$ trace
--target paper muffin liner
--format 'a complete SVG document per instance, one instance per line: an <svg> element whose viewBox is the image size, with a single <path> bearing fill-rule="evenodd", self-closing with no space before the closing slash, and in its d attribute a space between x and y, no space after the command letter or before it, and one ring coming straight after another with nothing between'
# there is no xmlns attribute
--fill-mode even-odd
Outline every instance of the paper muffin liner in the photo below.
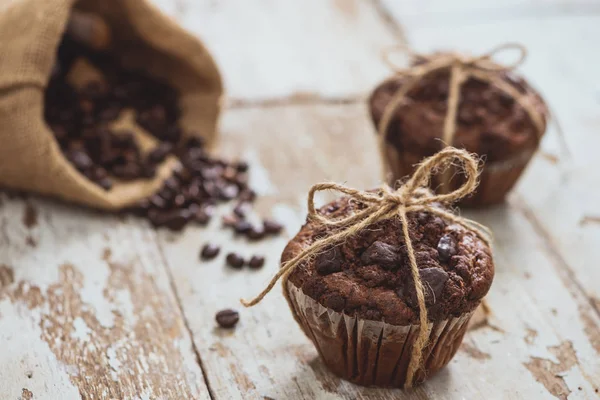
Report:
<svg viewBox="0 0 600 400"><path fill-rule="evenodd" d="M312 340L325 364L334 373L344 379L363 386L394 387L401 388L405 386L408 367L411 359L413 346L418 336L419 325L410 325L400 326L352 317L325 307L305 294L289 281L287 287L291 309L306 335ZM473 310L458 317L428 324L430 333L427 345L423 351L422 368L417 371L413 385L420 383L448 364L460 346Z"/></svg>
<svg viewBox="0 0 600 400"><path fill-rule="evenodd" d="M536 148L531 148L523 151L509 160L485 163L481 172L479 180L479 184L474 194L460 201L461 205L474 207L491 205L502 202L518 180L536 151ZM384 150L384 158L391 174L389 178L391 185L398 180L410 175L415 171L415 165L421 162L424 157L414 154L406 152L399 152L393 145L386 143ZM462 183L455 179L450 186L450 190L456 189ZM436 177L435 186L441 185L440 177Z"/></svg>

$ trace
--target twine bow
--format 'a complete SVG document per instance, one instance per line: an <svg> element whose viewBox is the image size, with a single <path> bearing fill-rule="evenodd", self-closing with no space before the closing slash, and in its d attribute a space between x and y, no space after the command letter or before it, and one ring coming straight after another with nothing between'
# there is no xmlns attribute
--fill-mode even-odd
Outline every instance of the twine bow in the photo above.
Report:
<svg viewBox="0 0 600 400"><path fill-rule="evenodd" d="M338 228L335 233L316 241L283 265L260 294L250 301L240 300L246 308L257 304L270 292L280 278L283 278L284 294L289 303L289 294L286 286L289 275L304 261L358 233L377 222L393 218L400 218L402 225L402 232L408 253L412 277L416 291L419 309L419 335L413 347L411 358L407 373L406 386L412 386L414 375L422 361L422 352L427 342L429 334L428 319L423 287L408 228L407 212L425 211L465 227L475 232L481 239L490 244L492 235L487 228L477 223L437 207L432 203L450 204L473 192L477 186L478 168L477 160L466 151L448 147L422 162L408 181L397 190L392 190L388 185L384 185L379 193L365 192L333 183L322 183L314 185L309 191L308 200L308 219L323 225ZM331 219L319 214L314 205L314 194L324 190L334 190L346 194L352 199L365 204L365 208L346 217L338 219ZM464 184L457 189L447 194L434 194L428 189L430 180L435 173L441 172L457 163L466 176Z"/></svg>
<svg viewBox="0 0 600 400"><path fill-rule="evenodd" d="M529 96L522 94L514 87L503 80L500 73L513 70L523 62L527 55L527 51L524 46L514 43L506 43L495 48L480 56L471 57L455 53L450 53L427 55L418 54L407 48L403 48L413 60L420 62L408 68L397 68L389 57L389 52L384 54L384 60L396 74L392 79L408 77L408 82L404 83L394 95L385 108L378 126L378 133L380 149L383 158L385 147L385 136L394 114L398 108L405 100L408 93L426 76L437 71L446 69L450 69L449 88L447 102L447 110L444 121L442 139L443 143L447 146L452 146L455 132L458 108L460 101L462 84L472 77L495 86L519 103L527 113L534 124L537 132L537 140L540 139L545 129L545 122L543 116L530 101ZM518 59L511 64L501 65L492 60L500 53L508 50L516 50L520 53ZM444 191L448 193L448 175L442 181ZM384 177L389 173L388 166L384 164Z"/></svg>

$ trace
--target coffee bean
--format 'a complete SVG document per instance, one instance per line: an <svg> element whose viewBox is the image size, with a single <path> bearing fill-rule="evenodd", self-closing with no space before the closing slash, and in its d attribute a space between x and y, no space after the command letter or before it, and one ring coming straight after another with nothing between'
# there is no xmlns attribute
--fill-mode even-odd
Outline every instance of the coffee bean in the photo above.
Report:
<svg viewBox="0 0 600 400"><path fill-rule="evenodd" d="M337 246L329 249L318 254L315 260L315 268L318 273L322 275L327 275L336 272L342 271L343 257L340 248Z"/></svg>
<svg viewBox="0 0 600 400"><path fill-rule="evenodd" d="M246 233L246 237L251 240L253 241L257 241L263 239L266 235L265 231L263 227L253 227L248 231Z"/></svg>
<svg viewBox="0 0 600 400"><path fill-rule="evenodd" d="M256 194L253 190L249 189L245 189L240 193L239 198L240 201L248 202L252 202L254 201L256 197Z"/></svg>
<svg viewBox="0 0 600 400"><path fill-rule="evenodd" d="M93 162L87 153L82 150L74 150L67 153L67 157L75 166L79 171L84 170L92 167Z"/></svg>
<svg viewBox="0 0 600 400"><path fill-rule="evenodd" d="M208 243L203 246L201 253L201 258L205 260L209 260L214 258L218 255L220 251L220 247L216 245L209 243Z"/></svg>
<svg viewBox="0 0 600 400"><path fill-rule="evenodd" d="M386 269L396 269L400 267L402 262L402 255L399 247L379 241L376 241L365 250L361 256L361 262L366 265L376 264Z"/></svg>
<svg viewBox="0 0 600 400"><path fill-rule="evenodd" d="M252 269L259 269L263 267L265 262L265 258L262 256L257 256L255 255L254 257L253 255L248 263L248 266Z"/></svg>
<svg viewBox="0 0 600 400"><path fill-rule="evenodd" d="M235 225L234 229L237 234L245 234L252 230L253 228L252 224L246 221L241 220Z"/></svg>
<svg viewBox="0 0 600 400"><path fill-rule="evenodd" d="M283 227L284 226L275 221L267 219L266 218L263 222L263 225L264 231L268 234L276 235L282 232Z"/></svg>
<svg viewBox="0 0 600 400"><path fill-rule="evenodd" d="M249 167L248 163L241 161L237 163L236 166L237 171L242 172L247 172L249 168Z"/></svg>
<svg viewBox="0 0 600 400"><path fill-rule="evenodd" d="M103 189L108 191L109 190L111 189L113 185L113 181L110 178L106 177L98 180L97 181L98 185L102 187Z"/></svg>
<svg viewBox="0 0 600 400"><path fill-rule="evenodd" d="M226 215L222 217L222 223L224 227L235 227L238 223L240 221L238 217L233 215Z"/></svg>
<svg viewBox="0 0 600 400"><path fill-rule="evenodd" d="M439 241L437 247L438 252L440 261L444 262L448 262L452 256L457 255L457 248L455 238L451 235L447 234L442 236Z"/></svg>
<svg viewBox="0 0 600 400"><path fill-rule="evenodd" d="M151 217L151 221L155 227L165 227L171 230L175 231L179 231L183 229L183 228L191 218L189 211L185 209L181 210L175 209L174 210L156 211Z"/></svg>
<svg viewBox="0 0 600 400"><path fill-rule="evenodd" d="M239 190L236 185L225 185L219 188L219 196L224 200L231 200L238 196L239 192Z"/></svg>
<svg viewBox="0 0 600 400"><path fill-rule="evenodd" d="M239 255L235 253L229 253L226 258L226 261L229 266L236 269L241 269L243 266L245 262L243 258Z"/></svg>
<svg viewBox="0 0 600 400"><path fill-rule="evenodd" d="M216 321L221 328L230 329L235 327L239 321L239 314L237 311L230 309L225 309L217 313L215 317Z"/></svg>
<svg viewBox="0 0 600 400"><path fill-rule="evenodd" d="M150 204L151 205L156 208L161 209L165 208L167 206L167 202L160 196L158 194L152 195L149 200Z"/></svg>
<svg viewBox="0 0 600 400"><path fill-rule="evenodd" d="M244 218L249 208L249 204L244 202L240 202L234 207L233 211L236 216L240 218Z"/></svg>
<svg viewBox="0 0 600 400"><path fill-rule="evenodd" d="M167 156L173 151L173 144L166 142L160 142L148 155L148 160L154 164L158 164L164 161Z"/></svg>

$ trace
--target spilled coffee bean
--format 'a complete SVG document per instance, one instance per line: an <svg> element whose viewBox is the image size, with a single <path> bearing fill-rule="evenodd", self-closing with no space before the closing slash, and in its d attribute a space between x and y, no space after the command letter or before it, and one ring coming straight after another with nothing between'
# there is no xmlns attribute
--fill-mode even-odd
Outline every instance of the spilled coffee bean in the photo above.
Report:
<svg viewBox="0 0 600 400"><path fill-rule="evenodd" d="M259 269L263 267L265 262L265 257L256 255L251 257L250 261L248 262L248 266L252 269Z"/></svg>
<svg viewBox="0 0 600 400"><path fill-rule="evenodd" d="M215 319L218 324L221 328L230 329L235 327L239 321L239 313L232 309L225 309L220 311L216 314Z"/></svg>
<svg viewBox="0 0 600 400"><path fill-rule="evenodd" d="M213 259L218 256L218 255L220 251L220 247L214 244L208 243L203 246L201 253L201 258L204 260L209 260Z"/></svg>
<svg viewBox="0 0 600 400"><path fill-rule="evenodd" d="M244 260L239 254L235 253L229 253L226 258L227 265L235 269L241 269L244 265L245 261Z"/></svg>

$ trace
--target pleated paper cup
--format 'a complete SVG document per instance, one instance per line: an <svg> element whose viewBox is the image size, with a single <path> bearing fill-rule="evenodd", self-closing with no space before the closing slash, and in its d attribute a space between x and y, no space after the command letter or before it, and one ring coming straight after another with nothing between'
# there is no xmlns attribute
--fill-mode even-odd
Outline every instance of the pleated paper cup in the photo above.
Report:
<svg viewBox="0 0 600 400"><path fill-rule="evenodd" d="M504 161L484 162L479 179L479 184L474 194L461 200L460 205L475 207L483 207L503 202L522 174L535 153L536 148L530 148L523 151L513 158ZM386 143L383 155L391 176L387 177L391 186L397 181L411 175L424 157L408 152L399 152L392 144ZM449 189L455 191L462 183L459 179L454 179L450 182ZM438 187L438 191L443 187L440 176L433 181L433 187Z"/></svg>
<svg viewBox="0 0 600 400"><path fill-rule="evenodd" d="M413 347L419 333L419 325L394 325L379 321L367 320L349 316L325 307L306 295L288 280L287 288L291 307L296 319L305 333L313 342L327 367L338 376L353 383L365 386L392 387L403 388L406 383L406 377ZM473 310L458 317L435 322L429 324L430 333L427 345L423 351L423 366L416 374L413 386L426 380L447 364L455 354L461 343Z"/></svg>

